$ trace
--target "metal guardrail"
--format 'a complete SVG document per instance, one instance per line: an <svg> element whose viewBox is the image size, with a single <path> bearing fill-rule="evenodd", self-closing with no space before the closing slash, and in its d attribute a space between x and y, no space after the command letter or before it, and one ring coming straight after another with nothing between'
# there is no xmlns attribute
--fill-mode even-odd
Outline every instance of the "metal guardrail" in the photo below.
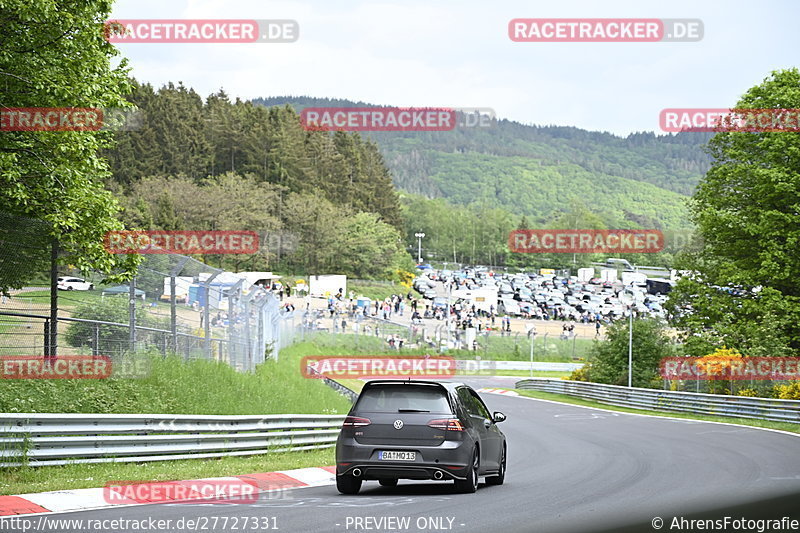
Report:
<svg viewBox="0 0 800 533"><path fill-rule="evenodd" d="M766 420L783 422L800 423L800 400L788 400L670 391L654 389L633 388L595 383L544 378L530 378L516 382L516 388L563 394L592 400L610 405L655 410L686 412L698 414Z"/></svg>
<svg viewBox="0 0 800 533"><path fill-rule="evenodd" d="M143 414L24 414L0 414L0 467L60 465L74 463L137 462L261 454L282 451L326 448L334 446L344 415L312 415L297 414L253 416L175 415Z"/></svg>
<svg viewBox="0 0 800 533"><path fill-rule="evenodd" d="M345 396L353 403L358 399L359 394L346 386L332 379L321 375L311 366L307 366L306 369L309 374L313 374L320 375L320 379L328 386Z"/></svg>
<svg viewBox="0 0 800 533"><path fill-rule="evenodd" d="M341 394L349 398L351 402L355 402L358 397L358 393L343 385L326 377L322 378L326 385L332 388Z"/></svg>

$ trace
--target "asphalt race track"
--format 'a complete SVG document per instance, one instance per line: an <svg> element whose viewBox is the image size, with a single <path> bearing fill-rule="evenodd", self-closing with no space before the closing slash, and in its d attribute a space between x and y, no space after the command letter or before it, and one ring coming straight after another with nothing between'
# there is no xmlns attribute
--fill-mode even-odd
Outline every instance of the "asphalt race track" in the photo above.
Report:
<svg viewBox="0 0 800 533"><path fill-rule="evenodd" d="M42 531L113 531L86 527L85 520L134 519L170 519L172 526L162 531L266 531L276 529L283 532L440 531L471 532L656 531L652 524L656 516L662 520L661 531L679 531L670 527L675 519L699 512L709 519L774 518L800 513L800 497L764 502L759 501L800 492L800 438L782 433L715 424L644 417L493 394L483 394L490 409L506 412L508 419L502 426L509 443L509 462L505 486L481 486L476 494L454 494L451 483L401 481L397 488L381 488L377 482L366 482L358 496L340 496L334 486L295 489L259 500L256 504L161 504L48 515ZM84 520L84 527L52 527L55 519ZM489 379L467 380L477 387L487 386ZM245 526L245 517L257 517L260 521L256 529L251 518ZM191 529L184 520L201 518ZM141 531L145 529L119 528L115 531ZM685 525L680 531L698 531Z"/></svg>

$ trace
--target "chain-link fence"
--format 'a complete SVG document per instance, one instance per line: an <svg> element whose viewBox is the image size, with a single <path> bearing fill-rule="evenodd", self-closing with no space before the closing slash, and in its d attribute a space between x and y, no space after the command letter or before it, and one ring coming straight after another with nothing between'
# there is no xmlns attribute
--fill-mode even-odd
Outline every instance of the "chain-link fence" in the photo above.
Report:
<svg viewBox="0 0 800 533"><path fill-rule="evenodd" d="M0 297L0 356L104 355L116 359L145 351L179 355L186 359L199 358L226 362L238 370L249 371L268 357L277 357L278 350L292 340L294 314L285 312L270 289L277 277L268 272L234 273L215 268L190 257L171 253L145 255L132 281L125 284L106 283L103 276L97 273L79 274L60 261L57 243L48 238L49 228L45 222L0 213L0 288L8 289Z"/></svg>

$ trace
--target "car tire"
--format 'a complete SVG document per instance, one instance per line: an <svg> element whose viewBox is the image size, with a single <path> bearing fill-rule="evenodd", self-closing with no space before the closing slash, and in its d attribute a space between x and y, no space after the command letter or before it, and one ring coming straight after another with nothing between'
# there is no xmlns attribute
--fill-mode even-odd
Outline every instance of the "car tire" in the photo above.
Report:
<svg viewBox="0 0 800 533"><path fill-rule="evenodd" d="M351 475L337 475L336 480L337 490L341 493L347 495L357 495L362 485L362 479L356 477Z"/></svg>
<svg viewBox="0 0 800 533"><path fill-rule="evenodd" d="M457 491L461 493L475 493L477 490L479 478L479 454L477 446L473 451L471 463L467 471L466 480L455 480L455 486Z"/></svg>
<svg viewBox="0 0 800 533"><path fill-rule="evenodd" d="M502 449L500 462L499 463L499 470L497 476L487 476L485 479L487 485L503 485L506 471L506 455L507 453L505 444Z"/></svg>
<svg viewBox="0 0 800 533"><path fill-rule="evenodd" d="M94 285L92 284L90 284L88 290L94 290Z"/></svg>
<svg viewBox="0 0 800 533"><path fill-rule="evenodd" d="M68 286L67 289L68 291L72 291L73 289L73 287L72 286Z"/></svg>
<svg viewBox="0 0 800 533"><path fill-rule="evenodd" d="M396 487L398 483L398 479L394 478L385 478L379 480L379 484L384 487Z"/></svg>

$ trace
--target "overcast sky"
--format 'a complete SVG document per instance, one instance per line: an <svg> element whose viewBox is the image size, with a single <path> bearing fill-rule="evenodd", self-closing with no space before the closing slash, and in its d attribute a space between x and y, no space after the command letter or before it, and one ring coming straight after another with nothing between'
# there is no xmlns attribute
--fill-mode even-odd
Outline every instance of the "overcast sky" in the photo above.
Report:
<svg viewBox="0 0 800 533"><path fill-rule="evenodd" d="M375 104L401 106L490 107L500 116L525 123L567 125L625 135L633 131L657 131L659 111L664 108L701 107L719 108L733 105L741 94L776 69L800 66L800 2L793 0L744 0L644 2L607 0L509 1L399 0L395 1L147 0L118 0L112 14L114 18L197 19L295 19L300 25L300 39L294 43L212 44L118 44L132 65L135 78L156 85L181 81L204 96L222 88L232 97L249 98L283 95L303 95L359 100ZM513 18L614 18L698 18L704 22L705 38L698 43L517 43L508 39L507 24Z"/></svg>

